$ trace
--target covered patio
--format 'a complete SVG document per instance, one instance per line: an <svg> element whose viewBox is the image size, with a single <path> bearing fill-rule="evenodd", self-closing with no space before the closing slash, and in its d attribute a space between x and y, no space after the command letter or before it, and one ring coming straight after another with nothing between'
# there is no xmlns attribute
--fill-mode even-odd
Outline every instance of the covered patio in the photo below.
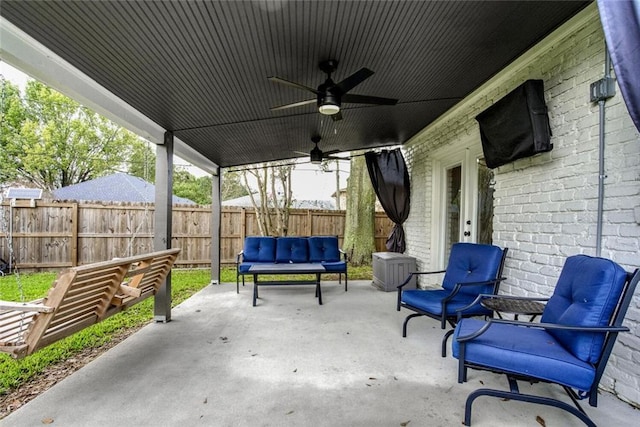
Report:
<svg viewBox="0 0 640 427"><path fill-rule="evenodd" d="M472 113L462 119L447 114L459 107L461 99L486 97L479 89L556 29L595 8L591 1L523 2L262 1L134 2L114 0L101 2L29 2L5 0L0 11L1 58L157 144L156 249L171 247L171 173L174 153L213 174L212 283L219 283L220 170L226 168L311 154L313 136L322 137L318 147L326 153L373 150L399 144L411 147L414 184L428 203L433 200L427 190L433 160L423 153L447 140L435 133L418 148L419 132L445 116L452 120L439 125L473 137L460 123L474 121ZM39 424L44 418L63 425L193 425L460 425L466 395L481 384L505 389L503 377L474 373L467 384L456 384L456 360L441 357L437 348L442 332L435 323L416 328L406 340L401 338L402 314L395 311L395 294L376 291L368 282L354 283L347 294L338 286L326 286L324 306L318 306L308 292L292 288L267 290L257 308L251 308L247 289L238 296L230 285L211 286L171 312L171 281L156 298L155 319L166 324L153 324L3 421L7 425ZM567 414L530 405L481 400L474 412L473 425L581 425ZM329 77L340 83L366 68L376 73L360 80L352 94L398 100L395 105L343 102L340 121L319 113L321 84ZM635 425L639 415L629 406L605 392L597 409L585 408L600 425ZM434 259L427 239L415 245L424 259ZM330 76L318 66L328 60L338 61L338 67ZM428 217L421 218L415 235L426 236ZM301 103L293 108L271 110L271 107ZM558 47L547 43L549 54Z"/></svg>
<svg viewBox="0 0 640 427"><path fill-rule="evenodd" d="M485 372L472 373L467 384L456 383L457 360L440 356L439 344L442 333L436 321L418 320L406 338L401 338L401 326L405 313L395 311L395 292L380 292L367 281L353 281L347 292L336 282L323 285L324 305L317 305L310 287L280 287L263 290L258 307L251 307L251 288L244 288L237 296L234 283L208 287L174 309L174 320L167 324L151 324L1 421L4 427L41 425L45 419L64 426L180 425L189 426L459 426L463 420L465 396L479 386L506 388L505 377ZM580 420L563 411L494 399L482 399L474 404L473 426L581 426ZM607 393L602 393L598 408L585 407L597 425L636 426L639 417L636 410ZM549 388L551 394L562 398L562 390Z"/></svg>
<svg viewBox="0 0 640 427"><path fill-rule="evenodd" d="M296 158L317 148L324 153L363 151L405 144L546 36L586 8L591 1L511 1L507 2L447 1L298 1L276 0L234 1L141 1L111 0L96 2L47 1L37 2L5 0L0 11L1 59L157 145L154 249L171 248L171 207L173 155L177 155L212 174L212 284L219 281L220 251L220 169L262 162ZM156 320L171 321L171 280L156 300ZM329 104L339 108L339 116L321 112ZM317 147L311 141L320 136Z"/></svg>

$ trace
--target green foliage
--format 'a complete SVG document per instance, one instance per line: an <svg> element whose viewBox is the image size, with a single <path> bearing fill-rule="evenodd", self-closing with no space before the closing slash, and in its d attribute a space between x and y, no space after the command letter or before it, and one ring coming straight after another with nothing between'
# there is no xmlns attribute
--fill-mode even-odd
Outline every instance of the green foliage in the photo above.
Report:
<svg viewBox="0 0 640 427"><path fill-rule="evenodd" d="M0 175L0 182L12 180L16 178L16 171L12 168L3 168L3 165L8 163L10 158L9 145L13 141L14 135L19 132L22 122L24 121L26 112L21 99L18 87L12 84L7 79L1 79L0 82Z"/></svg>
<svg viewBox="0 0 640 427"><path fill-rule="evenodd" d="M2 107L3 120L11 121L11 126L7 126L2 137L2 158L0 164L0 177L9 177L31 182L40 188L51 190L96 178L118 170L130 156L133 144L139 139L131 133L117 126L101 116L39 82L31 80L27 84L24 97L18 104L19 95L10 84L2 83L7 92L7 103Z"/></svg>
<svg viewBox="0 0 640 427"><path fill-rule="evenodd" d="M133 141L131 149L131 155L127 162L128 174L138 177L148 182L153 183L155 182L155 169L156 159L153 144L141 140Z"/></svg>
<svg viewBox="0 0 640 427"><path fill-rule="evenodd" d="M249 192L247 188L242 182L242 176L240 172L234 171L222 170L221 187L221 198L223 201L237 198L249 195Z"/></svg>
<svg viewBox="0 0 640 427"><path fill-rule="evenodd" d="M212 198L212 182L210 177L206 176L198 178L186 171L180 170L174 170L173 181L173 191L176 196L185 197L201 205L211 204Z"/></svg>

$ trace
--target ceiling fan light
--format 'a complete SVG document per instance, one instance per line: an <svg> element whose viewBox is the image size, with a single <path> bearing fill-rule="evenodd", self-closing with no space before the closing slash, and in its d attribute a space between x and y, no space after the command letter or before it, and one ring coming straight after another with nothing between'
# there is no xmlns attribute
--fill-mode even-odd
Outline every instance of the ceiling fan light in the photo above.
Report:
<svg viewBox="0 0 640 427"><path fill-rule="evenodd" d="M324 104L319 106L319 111L321 114L328 115L332 115L336 114L340 111L340 107L339 105L331 104Z"/></svg>

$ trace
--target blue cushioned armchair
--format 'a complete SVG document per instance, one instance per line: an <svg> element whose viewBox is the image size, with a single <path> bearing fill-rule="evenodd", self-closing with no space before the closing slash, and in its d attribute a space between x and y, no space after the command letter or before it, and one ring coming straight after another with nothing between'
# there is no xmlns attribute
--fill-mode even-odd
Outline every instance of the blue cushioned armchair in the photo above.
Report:
<svg viewBox="0 0 640 427"><path fill-rule="evenodd" d="M452 247L447 268L441 271L411 273L404 282L398 287L397 310L403 308L416 312L407 316L403 325L403 338L407 333L407 324L410 319L420 316L426 316L439 320L441 324L441 328L445 330L447 322L453 327L457 321L459 308L469 306L460 314L463 317L492 315L491 311L486 309L479 304L469 305L480 294L497 294L506 256L508 250L493 245L466 243L456 243ZM414 289L410 290L402 290L415 275L428 275L428 274L445 273L441 289L427 290ZM453 330L449 330L444 336L442 342L442 356L446 357L446 343Z"/></svg>
<svg viewBox="0 0 640 427"><path fill-rule="evenodd" d="M568 257L565 263L553 294L546 304L539 323L523 322L495 319L484 321L476 319L461 319L455 328L453 346L453 356L459 359L458 382L466 381L468 368L507 374L510 391L479 389L469 395L466 404L464 425L470 425L472 403L478 396L493 396L508 400L515 400L552 406L565 410L576 416L589 426L595 426L577 401L587 398L591 406L597 406L597 388L618 333L629 329L621 325L640 276L637 269L633 274L627 273L622 267L610 260L582 255ZM552 383L563 387L574 405L553 398L519 393L517 380Z"/></svg>

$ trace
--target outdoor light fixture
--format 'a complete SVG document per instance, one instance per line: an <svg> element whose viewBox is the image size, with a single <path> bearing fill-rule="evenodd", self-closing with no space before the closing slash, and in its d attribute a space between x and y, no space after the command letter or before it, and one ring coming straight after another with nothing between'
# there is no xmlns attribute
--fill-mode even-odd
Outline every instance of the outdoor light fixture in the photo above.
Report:
<svg viewBox="0 0 640 427"><path fill-rule="evenodd" d="M320 93L318 100L318 109L321 114L326 115L333 115L337 114L340 110L340 101L338 97L327 89L325 93Z"/></svg>
<svg viewBox="0 0 640 427"><path fill-rule="evenodd" d="M337 114L340 110L340 109L339 105L329 104L324 104L319 106L319 111L321 114L328 115L332 115Z"/></svg>

